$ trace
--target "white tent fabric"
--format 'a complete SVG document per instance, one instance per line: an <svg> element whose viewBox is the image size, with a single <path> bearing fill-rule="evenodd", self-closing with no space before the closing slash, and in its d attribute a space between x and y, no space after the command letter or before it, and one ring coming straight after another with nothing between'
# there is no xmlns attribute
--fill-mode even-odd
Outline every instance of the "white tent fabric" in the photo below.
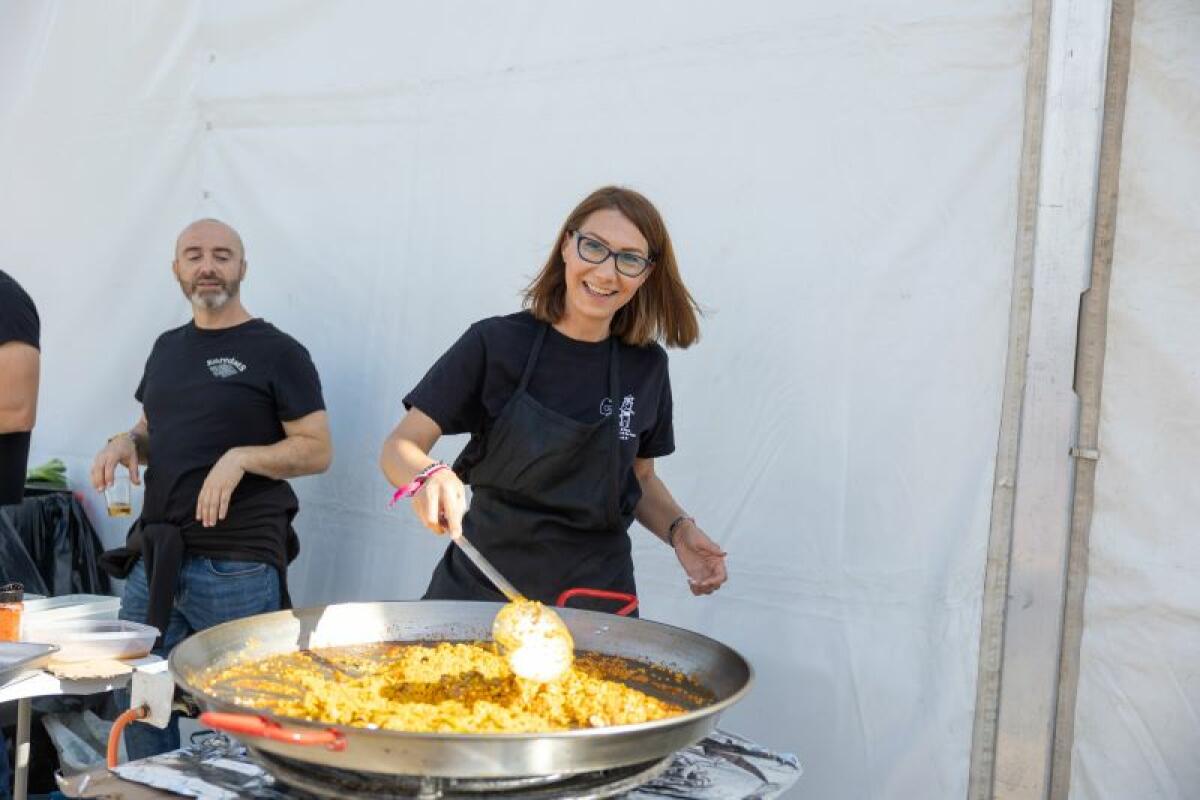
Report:
<svg viewBox="0 0 1200 800"><path fill-rule="evenodd" d="M1126 113L1104 379L1100 440L1076 713L1070 797L1080 800L1131 798L1195 798L1200 784L1200 671L1200 587L1194 569L1200 558L1200 495L1194 487L1200 445L1200 344L1196 310L1200 305L1200 61L1200 6L1192 0L1138 0L1133 25L1133 45Z"/></svg>
<svg viewBox="0 0 1200 800"><path fill-rule="evenodd" d="M418 597L442 544L385 503L389 492L375 465L381 439L400 416L400 397L472 320L516 309L519 290L544 257L562 217L591 188L613 181L639 188L659 204L673 232L687 283L710 311L699 346L672 355L678 452L658 466L674 493L730 553L731 582L713 598L692 599L670 552L642 530L633 533L644 616L707 633L743 651L757 670L757 687L723 722L730 729L801 757L807 771L797 793L821 798L962 797L966 792L984 561L1006 346L1030 7L1016 0L856 0L839 3L576 3L31 3L0 6L0 262L38 301L45 327L42 405L31 458L64 457L78 486L102 441L137 418L132 392L154 336L189 316L168 269L174 234L192 218L215 215L237 226L248 244L247 306L307 344L322 374L335 438L336 460L329 474L297 481L303 553L290 572L297 603ZM439 454L452 457L462 441L445 441ZM106 523L108 545L124 532Z"/></svg>

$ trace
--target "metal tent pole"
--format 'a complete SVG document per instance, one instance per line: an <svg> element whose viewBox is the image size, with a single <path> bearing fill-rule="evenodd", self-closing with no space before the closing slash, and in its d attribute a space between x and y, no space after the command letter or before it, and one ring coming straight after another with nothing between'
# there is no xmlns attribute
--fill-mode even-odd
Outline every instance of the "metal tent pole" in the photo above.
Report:
<svg viewBox="0 0 1200 800"><path fill-rule="evenodd" d="M972 799L1043 800L1049 796L1055 737L1074 488L1073 448L1077 443L1080 404L1073 390L1079 296L1088 286L1097 194L1110 3L1106 0L1035 0L1033 7L1007 372L993 498L968 796Z"/></svg>
<svg viewBox="0 0 1200 800"><path fill-rule="evenodd" d="M1096 471L1099 452L1100 405L1107 332L1107 313L1117 215L1123 130L1131 55L1131 38L1135 0L1113 0L1110 31L1094 230L1090 287L1081 296L1074 387L1080 401L1078 439L1072 453L1076 460L1069 555L1050 797L1054 800L1066 800L1069 789L1080 654L1084 617L1084 604Z"/></svg>

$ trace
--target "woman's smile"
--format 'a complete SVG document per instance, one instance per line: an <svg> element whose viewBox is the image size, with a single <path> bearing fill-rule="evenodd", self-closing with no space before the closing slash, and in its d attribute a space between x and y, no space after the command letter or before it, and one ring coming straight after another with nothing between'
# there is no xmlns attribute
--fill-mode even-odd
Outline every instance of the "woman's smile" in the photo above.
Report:
<svg viewBox="0 0 1200 800"><path fill-rule="evenodd" d="M617 289L602 289L584 280L582 283L586 293L591 297L603 300L609 299L619 293Z"/></svg>

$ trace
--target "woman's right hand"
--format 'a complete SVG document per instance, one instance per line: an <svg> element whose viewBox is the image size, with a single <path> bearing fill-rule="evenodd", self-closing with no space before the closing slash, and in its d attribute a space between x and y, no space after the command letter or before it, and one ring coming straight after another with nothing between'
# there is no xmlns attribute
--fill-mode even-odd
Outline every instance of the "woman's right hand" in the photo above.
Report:
<svg viewBox="0 0 1200 800"><path fill-rule="evenodd" d="M131 482L136 485L140 483L138 455L133 438L128 434L122 434L111 439L95 457L90 473L90 479L93 486L97 491L102 492L113 485L117 465L124 465L129 472Z"/></svg>
<svg viewBox="0 0 1200 800"><path fill-rule="evenodd" d="M412 508L418 519L428 528L438 534L450 533L452 537L460 537L462 530L462 519L466 511L465 487L452 469L441 469L431 475L412 500Z"/></svg>

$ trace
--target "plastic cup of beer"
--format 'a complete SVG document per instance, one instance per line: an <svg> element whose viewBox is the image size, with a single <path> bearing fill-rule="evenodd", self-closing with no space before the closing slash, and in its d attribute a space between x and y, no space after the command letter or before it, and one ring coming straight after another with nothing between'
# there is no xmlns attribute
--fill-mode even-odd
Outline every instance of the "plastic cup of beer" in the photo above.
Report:
<svg viewBox="0 0 1200 800"><path fill-rule="evenodd" d="M114 474L113 484L107 488L104 493L107 505L107 512L110 517L126 517L132 514L131 495L131 485L128 473L117 469Z"/></svg>

